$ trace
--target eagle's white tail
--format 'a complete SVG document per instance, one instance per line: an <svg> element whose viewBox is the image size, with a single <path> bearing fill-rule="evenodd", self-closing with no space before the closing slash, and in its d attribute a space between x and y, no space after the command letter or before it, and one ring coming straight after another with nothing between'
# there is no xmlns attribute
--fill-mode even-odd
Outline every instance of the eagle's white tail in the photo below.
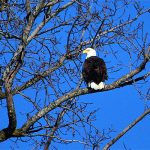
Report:
<svg viewBox="0 0 150 150"><path fill-rule="evenodd" d="M104 88L105 87L105 83L103 82L101 82L97 85L96 83L92 82L88 84L88 87L90 87L95 90L100 90Z"/></svg>

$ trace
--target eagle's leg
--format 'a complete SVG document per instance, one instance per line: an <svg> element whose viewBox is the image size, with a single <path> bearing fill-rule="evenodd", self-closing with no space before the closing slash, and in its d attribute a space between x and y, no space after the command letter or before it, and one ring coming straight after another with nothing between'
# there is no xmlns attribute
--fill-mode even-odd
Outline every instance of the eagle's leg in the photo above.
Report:
<svg viewBox="0 0 150 150"><path fill-rule="evenodd" d="M89 89L91 86L91 82L89 82L88 85Z"/></svg>
<svg viewBox="0 0 150 150"><path fill-rule="evenodd" d="M89 88L96 90L100 90L104 88L105 87L105 83L103 82L99 82L101 83L97 84L94 82L89 82L88 85Z"/></svg>
<svg viewBox="0 0 150 150"><path fill-rule="evenodd" d="M103 89L105 87L105 83L104 82L100 82L98 86L100 88L98 89Z"/></svg>
<svg viewBox="0 0 150 150"><path fill-rule="evenodd" d="M95 90L99 90L99 86L94 82L90 82L92 83L90 84L91 88Z"/></svg>

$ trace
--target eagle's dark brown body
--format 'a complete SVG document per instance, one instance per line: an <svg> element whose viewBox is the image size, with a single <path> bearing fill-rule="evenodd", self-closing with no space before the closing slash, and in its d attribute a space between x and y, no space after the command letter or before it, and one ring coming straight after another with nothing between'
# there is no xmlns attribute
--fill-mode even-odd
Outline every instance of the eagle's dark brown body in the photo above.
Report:
<svg viewBox="0 0 150 150"><path fill-rule="evenodd" d="M82 72L84 81L88 84L89 83L93 82L97 84L99 84L101 82L105 82L103 81L107 80L107 72L105 62L103 61L104 60L96 56L92 56L88 58L87 58L84 63L83 66Z"/></svg>

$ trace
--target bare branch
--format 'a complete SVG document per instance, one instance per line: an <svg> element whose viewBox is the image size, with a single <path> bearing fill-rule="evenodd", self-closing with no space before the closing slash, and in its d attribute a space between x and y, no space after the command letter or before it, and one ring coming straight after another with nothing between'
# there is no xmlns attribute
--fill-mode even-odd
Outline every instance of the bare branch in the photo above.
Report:
<svg viewBox="0 0 150 150"><path fill-rule="evenodd" d="M50 15L48 15L48 16L45 20L45 17L43 20L38 26L31 34L28 38L27 41L30 42L39 32L50 19L51 19L62 11L70 6L75 2L73 1L71 2L69 2L65 5L60 8L54 13Z"/></svg>
<svg viewBox="0 0 150 150"><path fill-rule="evenodd" d="M127 80L131 78L138 73L142 71L145 66L147 62L147 60L144 60L139 67L138 67L134 70L130 72L130 73L122 77L116 81L109 85L106 85L104 89L100 91L90 91L87 89L77 89L61 97L44 108L32 117L29 119L27 123L23 125L22 130L25 132L29 129L31 125L32 125L44 115L48 113L50 111L56 108L61 104L67 100L74 97L81 95L87 94L88 93L99 92L106 91L121 87L123 83Z"/></svg>
<svg viewBox="0 0 150 150"><path fill-rule="evenodd" d="M80 101L80 96L83 95L102 92L133 85L143 99L149 99L150 89L147 85L149 82L150 71L149 73L150 51L149 34L145 27L145 14L150 12L150 8L146 9L137 2L122 0L117 1L113 0L100 2L96 0L72 0L68 1L54 0L43 0L35 1L31 0L19 1L13 1L1 0L0 4L3 8L0 8L0 84L0 108L5 110L7 105L8 125L0 130L0 143L11 138L17 138L16 142L28 139L32 139L35 149L48 148L56 145L57 142L62 144L76 142L82 144L86 147L96 149L105 140L109 139L113 129L108 129L109 132L101 131L93 124L96 119L95 113L98 111L87 108L92 103ZM83 60L81 54L82 50L91 46L95 48L99 55L105 60L109 79L108 84L101 90L95 91L90 88L84 88L82 76L82 70ZM14 106L14 100L19 99L19 106ZM119 138L125 134L129 129L125 129L126 131L122 131ZM27 105L28 109L23 109L24 101ZM21 127L17 129L17 122L19 122ZM15 110L21 107L21 112ZM20 115L24 122L20 122ZM5 120L2 115L1 121ZM133 14L130 12L136 12Z"/></svg>
<svg viewBox="0 0 150 150"><path fill-rule="evenodd" d="M146 115L147 116L149 113L150 115L150 109L147 110L134 121L123 130L122 131L121 133L120 133L108 143L107 143L103 149L103 150L107 150L115 143L124 135L130 130L137 124L138 124L138 122L142 121Z"/></svg>

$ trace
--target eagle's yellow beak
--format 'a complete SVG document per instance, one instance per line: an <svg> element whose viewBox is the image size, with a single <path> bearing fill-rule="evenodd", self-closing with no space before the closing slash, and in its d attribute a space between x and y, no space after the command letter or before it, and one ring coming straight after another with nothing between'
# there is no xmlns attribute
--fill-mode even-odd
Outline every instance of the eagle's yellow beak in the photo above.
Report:
<svg viewBox="0 0 150 150"><path fill-rule="evenodd" d="M90 51L86 49L84 51L83 49L83 54L88 53Z"/></svg>

